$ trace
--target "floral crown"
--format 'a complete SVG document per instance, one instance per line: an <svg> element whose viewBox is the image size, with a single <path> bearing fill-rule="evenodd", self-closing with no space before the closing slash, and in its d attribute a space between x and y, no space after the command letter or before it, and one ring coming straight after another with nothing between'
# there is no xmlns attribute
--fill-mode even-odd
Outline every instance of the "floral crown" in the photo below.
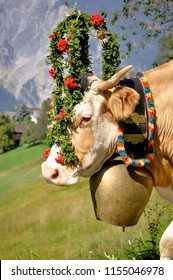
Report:
<svg viewBox="0 0 173 280"><path fill-rule="evenodd" d="M84 90L81 85L82 73L87 73L92 71L92 61L89 52L89 40L90 36L96 37L102 44L102 79L108 79L115 73L117 68L120 63L119 54L119 45L116 40L116 36L112 34L110 30L107 29L105 19L102 15L97 14L89 15L85 12L74 9L70 9L68 15L64 21L60 22L49 37L51 39L49 48L50 54L47 56L48 62L51 66L49 72L53 79L55 84L52 94L52 102L51 100L52 109L47 113L50 124L47 131L47 141L50 148L54 143L61 147L61 153L59 157L55 159L58 163L75 165L79 163L73 146L71 142L71 137L68 128L72 127L72 118L75 105L79 103L83 98ZM44 150L44 155L47 159L50 149Z"/></svg>

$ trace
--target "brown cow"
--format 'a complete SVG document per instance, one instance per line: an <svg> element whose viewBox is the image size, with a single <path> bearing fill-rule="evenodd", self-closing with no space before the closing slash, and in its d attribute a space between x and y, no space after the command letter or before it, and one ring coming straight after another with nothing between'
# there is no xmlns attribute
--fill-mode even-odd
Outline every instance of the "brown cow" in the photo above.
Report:
<svg viewBox="0 0 173 280"><path fill-rule="evenodd" d="M125 86L116 86L123 77L132 67L128 66L116 73L109 81L100 81L95 75L88 75L88 89L85 91L83 100L75 108L75 114L73 120L75 129L72 133L72 144L74 145L76 154L79 158L80 164L74 168L57 163L55 159L60 152L60 148L55 145L51 148L50 154L48 158L42 165L42 173L46 180L58 185L68 185L75 184L78 180L80 176L89 177L99 170L107 160L114 153L117 141L118 122L129 117L134 111L139 99L139 95L135 90ZM148 80L153 97L156 115L155 121L154 142L154 149L155 153L153 161L145 167L149 172L153 178L154 185L159 194L164 198L173 201L173 60L163 65L143 73ZM160 247L161 259L173 259L173 221L166 230L161 238Z"/></svg>

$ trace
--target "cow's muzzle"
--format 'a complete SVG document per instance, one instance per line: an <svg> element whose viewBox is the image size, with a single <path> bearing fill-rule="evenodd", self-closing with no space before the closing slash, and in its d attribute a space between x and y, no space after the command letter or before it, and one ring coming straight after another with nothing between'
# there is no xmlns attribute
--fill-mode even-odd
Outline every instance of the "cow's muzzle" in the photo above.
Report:
<svg viewBox="0 0 173 280"><path fill-rule="evenodd" d="M42 174L46 181L51 183L52 182L58 179L59 173L58 169L56 168L54 168L50 167L43 163L42 166Z"/></svg>
<svg viewBox="0 0 173 280"><path fill-rule="evenodd" d="M72 185L77 183L79 179L78 172L78 168L74 169L69 168L60 164L55 165L51 165L50 162L46 161L42 163L42 174L46 181L46 182L54 184L58 186L67 186Z"/></svg>

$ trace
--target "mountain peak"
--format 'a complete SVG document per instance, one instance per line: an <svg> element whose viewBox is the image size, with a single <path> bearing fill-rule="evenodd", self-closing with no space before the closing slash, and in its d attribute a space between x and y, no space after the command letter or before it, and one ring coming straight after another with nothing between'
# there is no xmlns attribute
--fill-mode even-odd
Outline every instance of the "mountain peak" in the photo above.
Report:
<svg viewBox="0 0 173 280"><path fill-rule="evenodd" d="M7 0L0 4L0 30L1 34L0 39L0 74L1 78L0 83L0 112L7 110L12 110L17 105L25 102L27 106L40 106L43 100L44 100L51 95L52 81L48 72L48 67L46 63L46 57L48 53L49 40L48 36L52 32L52 28L56 26L64 17L64 13L67 9L66 5L61 5L59 0L30 0L25 1L21 0Z"/></svg>

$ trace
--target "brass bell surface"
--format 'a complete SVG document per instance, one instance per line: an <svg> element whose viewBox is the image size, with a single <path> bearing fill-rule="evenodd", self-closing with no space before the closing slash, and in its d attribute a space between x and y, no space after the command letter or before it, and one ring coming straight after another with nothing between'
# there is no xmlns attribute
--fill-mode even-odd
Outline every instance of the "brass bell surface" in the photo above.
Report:
<svg viewBox="0 0 173 280"><path fill-rule="evenodd" d="M126 165L120 160L115 160L115 161L106 163L99 172L90 177L90 190L94 208L95 214L98 219L111 224L123 227L133 226L137 223L140 217L143 212L152 192L153 184L153 180L151 176L145 168L133 168Z"/></svg>

